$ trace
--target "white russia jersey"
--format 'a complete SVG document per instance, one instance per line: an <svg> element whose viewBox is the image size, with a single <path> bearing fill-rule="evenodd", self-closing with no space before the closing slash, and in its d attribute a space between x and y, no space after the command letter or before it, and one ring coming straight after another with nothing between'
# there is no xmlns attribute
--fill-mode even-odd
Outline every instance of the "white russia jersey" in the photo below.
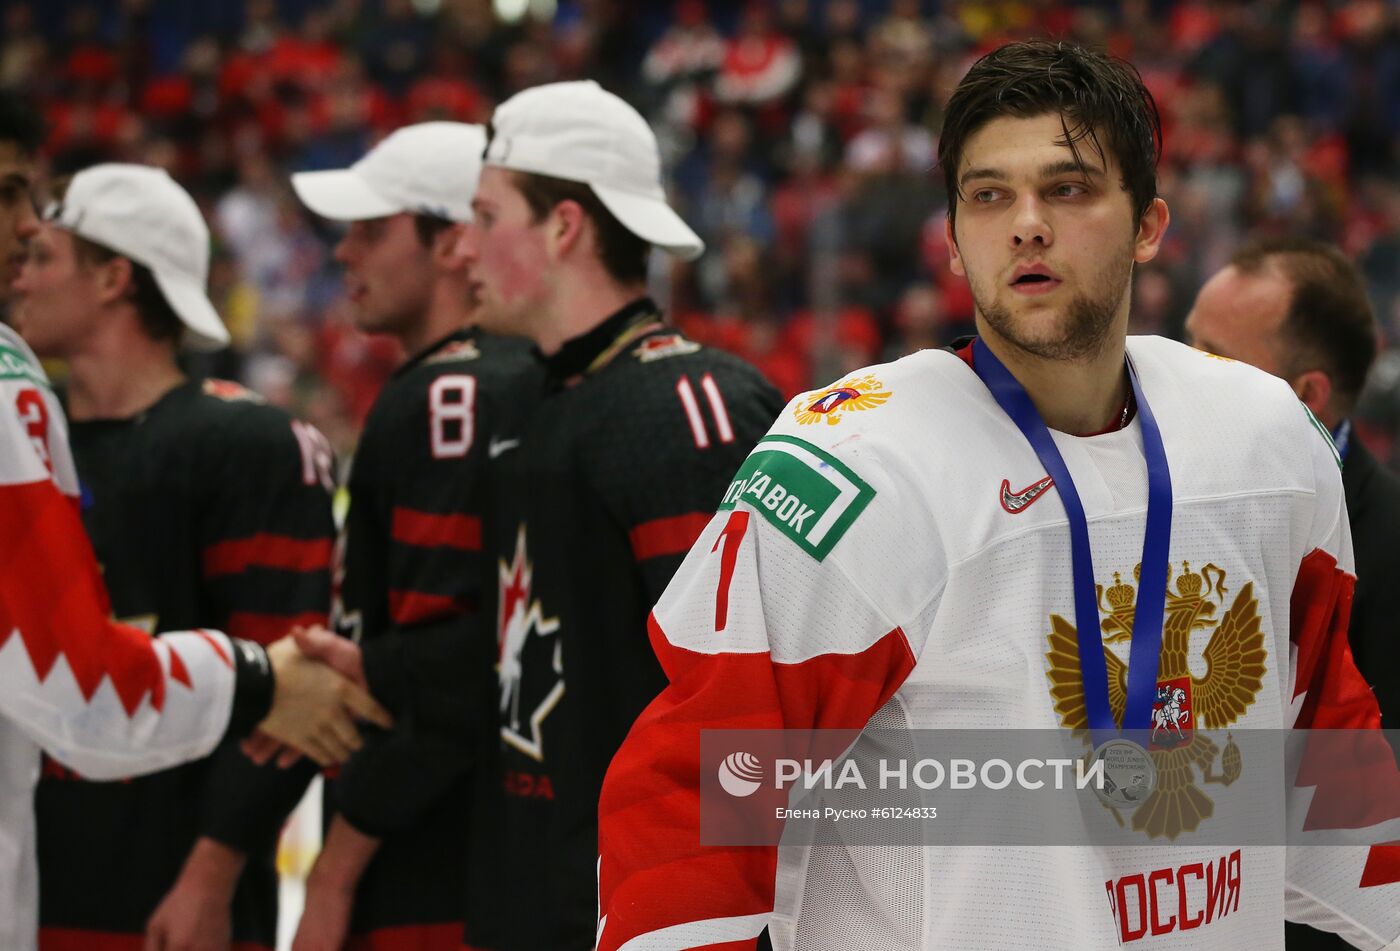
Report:
<svg viewBox="0 0 1400 951"><path fill-rule="evenodd" d="M600 951L705 947L750 939L766 926L778 951L983 949L1282 948L1284 915L1342 933L1359 948L1390 948L1400 932L1400 863L1365 847L1316 849L1178 847L707 848L698 845L697 732L704 728L1060 729L1085 726L1066 514L1036 454L967 363L950 351L924 351L797 398L756 448L654 611L651 637L672 684L638 721L610 768L600 808ZM1133 337L1127 347L1167 448L1174 497L1166 628L1158 683L1181 682L1196 722L1210 730L1325 725L1379 726L1373 698L1355 674L1344 639L1354 571L1337 456L1327 435L1281 380L1160 338ZM1120 712L1148 491L1139 419L1125 429L1089 437L1053 434L1088 515L1095 582L1101 586L1112 701ZM1203 798L1222 812L1249 807L1187 766L1184 785L1158 787L1166 806L1147 816L1157 842L1188 824Z"/></svg>
<svg viewBox="0 0 1400 951"><path fill-rule="evenodd" d="M0 323L0 949L27 951L36 945L38 895L34 847L33 790L38 777L41 746L59 762L92 779L113 779L157 770L207 755L223 736L230 717L233 693L232 645L222 633L210 631L177 632L154 639L139 630L109 622L106 594L78 512L78 485L62 411L35 356L12 329Z"/></svg>

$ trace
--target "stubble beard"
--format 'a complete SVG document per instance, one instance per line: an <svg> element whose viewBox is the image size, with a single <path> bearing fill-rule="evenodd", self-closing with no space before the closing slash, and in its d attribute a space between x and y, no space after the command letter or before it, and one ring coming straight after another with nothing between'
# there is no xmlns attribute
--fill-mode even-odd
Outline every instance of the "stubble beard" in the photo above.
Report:
<svg viewBox="0 0 1400 951"><path fill-rule="evenodd" d="M973 285L974 302L978 312L995 332L1014 347L1040 359L1066 362L1086 360L1100 353L1108 340L1121 305L1130 290L1132 258L1126 257L1093 287L1086 289L1071 299L1064 309L1063 316L1056 315L1051 318L1059 325L1059 333L1048 338L1029 332L1025 319L1018 320L1008 307L989 295L986 301Z"/></svg>

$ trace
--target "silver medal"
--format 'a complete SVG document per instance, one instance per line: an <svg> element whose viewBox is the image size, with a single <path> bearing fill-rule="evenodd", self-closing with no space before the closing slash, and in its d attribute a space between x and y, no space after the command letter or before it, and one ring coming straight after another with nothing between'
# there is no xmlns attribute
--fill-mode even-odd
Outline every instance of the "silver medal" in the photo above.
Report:
<svg viewBox="0 0 1400 951"><path fill-rule="evenodd" d="M1095 783L1092 788L1103 802L1113 808L1136 808L1150 796L1156 785L1156 769L1150 754L1140 744L1124 738L1115 738L1104 743L1093 752L1089 766L1103 762L1103 781L1101 786Z"/></svg>

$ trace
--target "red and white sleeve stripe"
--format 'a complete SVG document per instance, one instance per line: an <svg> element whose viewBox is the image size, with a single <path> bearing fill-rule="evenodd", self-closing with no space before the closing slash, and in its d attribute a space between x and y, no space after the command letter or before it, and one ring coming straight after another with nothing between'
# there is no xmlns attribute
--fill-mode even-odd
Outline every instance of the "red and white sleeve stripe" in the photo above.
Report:
<svg viewBox="0 0 1400 951"><path fill-rule="evenodd" d="M61 411L26 348L11 334L0 334L12 373L0 375L0 595L0 712L66 765L92 778L111 778L152 771L208 754L223 736L231 714L235 676L229 639L219 632L182 632L154 639L142 631L110 621L108 596L73 499L77 489ZM36 440L17 410L19 395L38 392L46 404L48 426Z"/></svg>
<svg viewBox="0 0 1400 951"><path fill-rule="evenodd" d="M701 947L729 951L751 947L773 911L777 847L721 847L700 845L700 731L706 729L860 729L900 686L914 666L914 654L903 630L885 619L830 561L821 566L763 523L738 539L723 537L733 513L722 512L710 522L648 622L651 642L671 684L640 716L608 771L600 802L600 951ZM759 584L760 544L766 584Z"/></svg>

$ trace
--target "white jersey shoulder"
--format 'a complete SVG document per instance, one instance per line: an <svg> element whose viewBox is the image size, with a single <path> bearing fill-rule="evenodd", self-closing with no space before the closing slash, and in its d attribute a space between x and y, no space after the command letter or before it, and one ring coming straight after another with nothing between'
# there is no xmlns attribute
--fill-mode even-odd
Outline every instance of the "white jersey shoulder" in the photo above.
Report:
<svg viewBox="0 0 1400 951"><path fill-rule="evenodd" d="M72 496L78 493L77 475L68 445L66 419L39 360L17 332L0 322L0 447L0 486L29 483L51 478L65 494Z"/></svg>
<svg viewBox="0 0 1400 951"><path fill-rule="evenodd" d="M1212 355L1160 337L1131 337L1128 350L1137 366L1169 450L1189 453L1190 457L1232 463L1211 467L1220 479L1237 487L1241 473L1254 476L1244 482L1267 480L1279 487L1314 488L1313 461L1319 454L1337 463L1330 436L1283 380L1243 363Z"/></svg>

